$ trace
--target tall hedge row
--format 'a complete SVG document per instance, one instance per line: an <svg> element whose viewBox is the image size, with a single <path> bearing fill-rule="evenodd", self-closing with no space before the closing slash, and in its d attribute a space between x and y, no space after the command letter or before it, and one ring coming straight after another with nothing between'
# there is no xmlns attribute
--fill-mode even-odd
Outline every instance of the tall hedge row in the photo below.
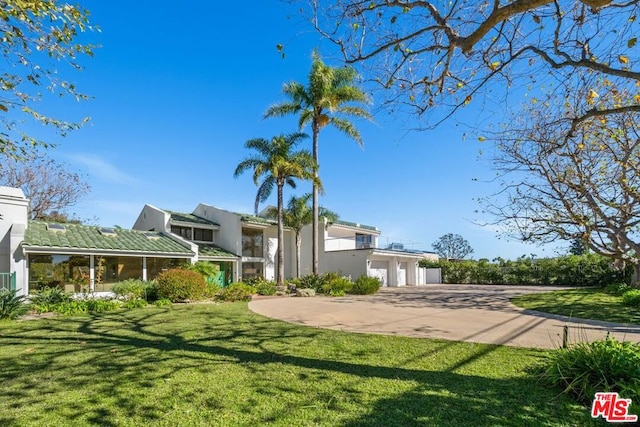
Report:
<svg viewBox="0 0 640 427"><path fill-rule="evenodd" d="M450 261L442 260L437 263L426 262L422 266L431 267L440 267L442 271L442 279L444 283L473 284L543 285L572 286L605 286L616 283L628 282L632 272L629 270L620 272L615 269L610 259L594 254L570 255L553 258L540 258L524 257L514 260L496 259L492 261L485 259L476 261L472 260Z"/></svg>

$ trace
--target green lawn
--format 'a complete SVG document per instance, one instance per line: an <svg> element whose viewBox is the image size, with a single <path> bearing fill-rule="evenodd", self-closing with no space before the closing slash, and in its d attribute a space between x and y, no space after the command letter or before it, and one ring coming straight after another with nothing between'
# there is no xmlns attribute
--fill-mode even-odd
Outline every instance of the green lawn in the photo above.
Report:
<svg viewBox="0 0 640 427"><path fill-rule="evenodd" d="M0 425L70 425L263 426L455 426L476 425L579 426L592 424L587 408L581 407L536 382L527 371L545 355L545 351L434 340L346 333L295 326L249 313L246 303L220 305L208 304L141 309L81 317L0 323Z"/></svg>
<svg viewBox="0 0 640 427"><path fill-rule="evenodd" d="M520 307L548 313L563 315L578 318L635 324L640 324L640 309L624 305L621 297L608 294L599 289L572 289L543 293L529 294L516 297L512 299L512 303Z"/></svg>

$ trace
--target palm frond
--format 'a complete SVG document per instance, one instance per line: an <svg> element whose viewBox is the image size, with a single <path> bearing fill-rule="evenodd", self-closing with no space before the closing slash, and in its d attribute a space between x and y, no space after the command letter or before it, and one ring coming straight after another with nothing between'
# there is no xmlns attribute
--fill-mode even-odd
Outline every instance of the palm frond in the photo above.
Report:
<svg viewBox="0 0 640 427"><path fill-rule="evenodd" d="M360 133L357 129L353 123L348 120L341 118L337 117L333 117L331 121L334 127L349 137L354 140L362 147L364 144Z"/></svg>

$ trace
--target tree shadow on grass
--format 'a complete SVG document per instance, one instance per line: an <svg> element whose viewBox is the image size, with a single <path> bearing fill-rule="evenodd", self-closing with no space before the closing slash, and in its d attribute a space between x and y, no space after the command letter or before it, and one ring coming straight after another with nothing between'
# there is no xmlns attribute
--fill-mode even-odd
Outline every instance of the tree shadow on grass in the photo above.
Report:
<svg viewBox="0 0 640 427"><path fill-rule="evenodd" d="M533 387L531 377L495 378L460 373L461 368L477 362L497 350L499 346L476 346L463 357L451 361L445 369L434 371L416 367L416 360L447 354L458 342L437 341L399 366L390 365L375 357L375 347L365 348L361 361L347 350L326 356L314 356L312 352L324 350L322 343L333 338L367 340L364 336L353 338L348 334L295 326L250 314L243 307L228 309L181 308L174 311L151 309L78 318L53 319L0 334L0 344L16 351L12 354L0 351L0 382L8 386L0 400L0 408L13 405L13 410L0 416L0 424L9 425L21 422L6 414L33 405L45 412L31 421L46 422L46 411L57 411L76 423L118 425L122 414L130 414L136 420L172 422L171 406L189 405L199 410L202 417L214 417L238 391L235 387L246 387L257 394L275 397L307 395L288 406L277 405L262 407L260 402L251 400L236 404L243 411L257 411L251 419L257 423L289 424L307 414L309 424L359 426L398 425L572 425L572 420L580 419L579 426L588 422L585 411L541 387ZM252 375L241 385L219 385L210 383L229 367L240 365ZM168 401L147 401L134 398L146 390L155 390ZM78 399L62 401L55 399L61 391L78 394ZM296 380L279 380L286 373L296 376ZM191 322L171 321L184 316L191 316ZM176 384L177 373L191 373ZM173 394L179 397L173 404L170 400Z"/></svg>

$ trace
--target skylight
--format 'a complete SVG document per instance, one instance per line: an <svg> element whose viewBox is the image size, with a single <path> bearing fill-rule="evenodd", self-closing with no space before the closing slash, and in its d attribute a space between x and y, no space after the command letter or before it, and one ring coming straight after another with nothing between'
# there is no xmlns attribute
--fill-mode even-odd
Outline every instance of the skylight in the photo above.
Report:
<svg viewBox="0 0 640 427"><path fill-rule="evenodd" d="M66 231L66 228L64 224L50 223L49 222L46 226L47 230L50 231L58 231L62 232Z"/></svg>
<svg viewBox="0 0 640 427"><path fill-rule="evenodd" d="M114 228L106 227L101 227L100 229L99 227L99 232L104 235L113 236L114 236L117 234Z"/></svg>

